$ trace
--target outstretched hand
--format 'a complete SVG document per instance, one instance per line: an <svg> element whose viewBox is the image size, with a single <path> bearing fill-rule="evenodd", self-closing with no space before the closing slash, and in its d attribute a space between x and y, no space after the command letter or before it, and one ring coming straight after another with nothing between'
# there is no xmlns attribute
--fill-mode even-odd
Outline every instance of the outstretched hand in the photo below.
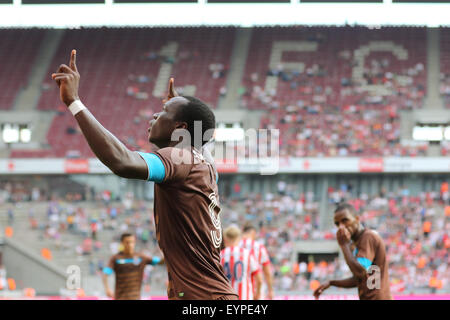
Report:
<svg viewBox="0 0 450 320"><path fill-rule="evenodd" d="M314 292L313 294L316 300L318 300L320 296L324 291L330 287L330 283L329 282L325 282L325 283L320 285Z"/></svg>
<svg viewBox="0 0 450 320"><path fill-rule="evenodd" d="M65 103L67 107L75 100L79 99L78 94L79 83L80 75L77 68L76 63L76 50L72 50L70 58L69 66L62 63L55 73L52 74L52 78L57 84L60 90L60 95L61 101Z"/></svg>
<svg viewBox="0 0 450 320"><path fill-rule="evenodd" d="M163 100L163 104L164 103L168 101L174 97L179 96L179 95L174 88L174 78L170 78L169 83L169 85L167 99Z"/></svg>

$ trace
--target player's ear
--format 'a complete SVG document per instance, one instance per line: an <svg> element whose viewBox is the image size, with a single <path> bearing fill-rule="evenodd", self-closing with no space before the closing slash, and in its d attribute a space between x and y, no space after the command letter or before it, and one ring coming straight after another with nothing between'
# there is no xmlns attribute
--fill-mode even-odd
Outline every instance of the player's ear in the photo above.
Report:
<svg viewBox="0 0 450 320"><path fill-rule="evenodd" d="M187 123L185 122L176 122L175 127L177 129L187 129L188 127Z"/></svg>

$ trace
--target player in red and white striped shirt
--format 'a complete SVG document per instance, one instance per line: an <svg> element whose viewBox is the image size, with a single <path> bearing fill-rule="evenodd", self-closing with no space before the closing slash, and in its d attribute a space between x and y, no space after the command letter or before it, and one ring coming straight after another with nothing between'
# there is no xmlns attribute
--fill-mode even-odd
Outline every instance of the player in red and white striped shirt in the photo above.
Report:
<svg viewBox="0 0 450 320"><path fill-rule="evenodd" d="M224 269L225 274L230 281L232 286L238 294L240 300L258 300L260 296L262 278L257 260L248 250L238 246L240 239L240 231L238 227L231 226L224 230L223 234L224 236L225 249L221 250L221 263ZM253 287L253 278L255 281L255 291Z"/></svg>
<svg viewBox="0 0 450 320"><path fill-rule="evenodd" d="M256 231L255 227L250 224L244 225L242 239L239 243L240 247L248 249L256 258L261 269L262 269L267 287L267 299L273 299L274 295L273 288L273 280L270 265L270 261L267 249L263 244L255 240L256 236Z"/></svg>

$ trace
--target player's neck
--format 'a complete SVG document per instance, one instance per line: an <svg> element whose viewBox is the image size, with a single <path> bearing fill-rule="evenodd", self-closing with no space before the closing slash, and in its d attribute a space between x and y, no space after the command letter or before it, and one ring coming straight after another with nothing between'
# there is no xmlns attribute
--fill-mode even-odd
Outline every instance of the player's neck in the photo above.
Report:
<svg viewBox="0 0 450 320"><path fill-rule="evenodd" d="M227 246L231 248L239 246L239 241L231 243Z"/></svg>
<svg viewBox="0 0 450 320"><path fill-rule="evenodd" d="M360 224L359 224L357 232L355 232L355 234L351 237L353 242L356 242L365 230L365 228Z"/></svg>
<svg viewBox="0 0 450 320"><path fill-rule="evenodd" d="M181 149L191 150L193 147L193 146L185 144L185 143L177 141L171 141L164 147L175 147Z"/></svg>

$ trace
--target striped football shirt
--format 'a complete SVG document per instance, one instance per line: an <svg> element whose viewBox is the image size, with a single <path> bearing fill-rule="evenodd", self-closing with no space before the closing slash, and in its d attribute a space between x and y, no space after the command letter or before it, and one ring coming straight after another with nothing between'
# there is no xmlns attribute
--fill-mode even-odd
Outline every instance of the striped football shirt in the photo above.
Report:
<svg viewBox="0 0 450 320"><path fill-rule="evenodd" d="M221 263L224 269L225 274L230 282L232 287L238 294L240 300L253 300L254 296L252 280L253 276L257 274L260 270L256 259L249 250L236 246L227 247L221 251Z"/></svg>

